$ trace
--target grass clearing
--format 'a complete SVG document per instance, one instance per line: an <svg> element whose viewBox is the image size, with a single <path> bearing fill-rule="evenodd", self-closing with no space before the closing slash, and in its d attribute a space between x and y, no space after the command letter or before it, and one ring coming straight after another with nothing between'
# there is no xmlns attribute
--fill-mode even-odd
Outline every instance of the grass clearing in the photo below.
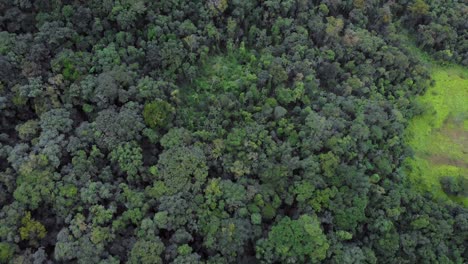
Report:
<svg viewBox="0 0 468 264"><path fill-rule="evenodd" d="M444 176L461 177L468 177L468 68L456 65L448 65L442 66L430 61L425 57L421 58L428 63L431 70L435 85L429 88L425 94L416 99L421 104L428 110L423 114L412 119L407 129L406 139L415 152L415 158L406 160L413 170L409 174L409 179L417 189L431 192L438 197L450 199L468 206L468 197L449 197L443 192L439 179Z"/></svg>

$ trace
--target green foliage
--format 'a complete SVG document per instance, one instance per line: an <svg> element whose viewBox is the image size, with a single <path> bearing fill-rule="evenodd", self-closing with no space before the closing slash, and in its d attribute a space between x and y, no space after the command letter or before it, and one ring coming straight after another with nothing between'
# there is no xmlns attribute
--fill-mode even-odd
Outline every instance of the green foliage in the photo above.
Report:
<svg viewBox="0 0 468 264"><path fill-rule="evenodd" d="M312 198L309 202L309 203L312 207L312 208L318 212L320 212L324 209L329 207L330 202L332 198L334 198L337 193L338 192L336 188L332 187L333 188L327 188L323 190L316 190L313 194Z"/></svg>
<svg viewBox="0 0 468 264"><path fill-rule="evenodd" d="M333 177L335 173L335 171L339 164L339 160L332 152L328 152L328 153L320 155L322 169L325 176L329 177Z"/></svg>
<svg viewBox="0 0 468 264"><path fill-rule="evenodd" d="M468 197L468 179L467 179L463 177L455 177L445 176L447 177L442 177L440 180L441 185L444 192L449 195L458 196Z"/></svg>
<svg viewBox="0 0 468 264"><path fill-rule="evenodd" d="M428 14L429 10L429 5L423 0L414 0L409 6L408 8L410 12L417 16L424 15Z"/></svg>
<svg viewBox="0 0 468 264"><path fill-rule="evenodd" d="M152 187L147 187L145 191L149 197L158 198L162 197L164 194L169 193L169 192L164 182L162 181L155 181Z"/></svg>
<svg viewBox="0 0 468 264"><path fill-rule="evenodd" d="M168 221L168 213L166 212L157 212L154 217L154 221L159 228L167 228Z"/></svg>
<svg viewBox="0 0 468 264"><path fill-rule="evenodd" d="M86 70L91 60L89 54L81 52L75 53L70 50L64 50L55 57L52 62L52 66L53 70L57 73L61 73L64 79L72 82L78 79Z"/></svg>
<svg viewBox="0 0 468 264"><path fill-rule="evenodd" d="M17 126L16 129L18 132L19 137L24 140L30 140L36 136L38 132L39 126L39 122L36 120L29 120L24 123L20 125Z"/></svg>
<svg viewBox="0 0 468 264"><path fill-rule="evenodd" d="M162 146L166 149L172 148L173 147L189 145L192 140L192 137L191 132L183 128L172 128L174 129L170 129L161 139L160 142Z"/></svg>
<svg viewBox="0 0 468 264"><path fill-rule="evenodd" d="M28 211L22 219L21 221L22 227L20 227L19 231L21 240L26 240L30 242L32 244L36 244L37 242L45 237L47 232L46 231L45 227L39 222L31 218L31 213Z"/></svg>
<svg viewBox="0 0 468 264"><path fill-rule="evenodd" d="M466 209L466 69L448 62L467 65L466 4L462 1L405 0L385 1L300 1L284 0L252 1L226 0L184 1L111 0L99 1L50 1L2 0L0 43L0 247L0 263L208 263L465 263L468 232L468 213Z"/></svg>
<svg viewBox="0 0 468 264"><path fill-rule="evenodd" d="M118 52L114 43L111 43L106 47L97 50L95 56L93 56L93 65L94 65L90 70L91 72L95 72L108 71L121 64L121 58Z"/></svg>
<svg viewBox="0 0 468 264"><path fill-rule="evenodd" d="M274 226L268 234L268 238L264 239L258 241L256 251L258 257L268 262L280 261L285 262L306 262L317 263L325 259L329 244L320 227L320 224L315 216L303 215L296 220L292 220L288 217L285 217Z"/></svg>
<svg viewBox="0 0 468 264"><path fill-rule="evenodd" d="M212 12L217 13L222 13L227 9L228 5L228 0L211 0L207 2L209 8Z"/></svg>
<svg viewBox="0 0 468 264"><path fill-rule="evenodd" d="M164 151L160 156L158 163L158 167L160 172L160 177L168 188L168 193L174 193L191 190L196 191L203 185L208 175L208 169L205 156L202 150L197 147L175 147Z"/></svg>
<svg viewBox="0 0 468 264"><path fill-rule="evenodd" d="M365 209L368 203L367 198L359 197L353 197L355 198L351 201L351 205L344 208L340 207L336 208L335 206L336 222L338 227L342 229L350 231L354 231L359 222L366 220Z"/></svg>
<svg viewBox="0 0 468 264"><path fill-rule="evenodd" d="M120 169L128 174L129 177L132 178L136 176L139 170L143 166L142 155L142 151L140 146L135 142L127 142L116 147L110 154L110 159L113 161L118 163Z"/></svg>
<svg viewBox="0 0 468 264"><path fill-rule="evenodd" d="M48 160L45 155L32 155L30 159L19 168L19 176L17 180L17 187L13 195L15 199L25 206L33 210L39 208L39 206L45 202L49 202L53 200L54 181L53 176L54 172L47 168Z"/></svg>
<svg viewBox="0 0 468 264"><path fill-rule="evenodd" d="M258 225L262 223L262 216L258 213L255 213L251 214L251 220L252 224Z"/></svg>
<svg viewBox="0 0 468 264"><path fill-rule="evenodd" d="M140 131L144 128L143 120L141 116L137 111L137 105L133 103L128 103L122 107L118 112L113 109L107 109L99 112L91 127L91 131L87 130L86 128L80 131L85 136L90 136L94 137L97 144L100 147L108 149L112 149L120 143L124 142L128 142L139 138Z"/></svg>
<svg viewBox="0 0 468 264"><path fill-rule="evenodd" d="M144 1L119 1L119 3L112 7L110 14L111 19L117 22L122 29L128 29L134 25L138 16L142 14L146 10L145 6Z"/></svg>
<svg viewBox="0 0 468 264"><path fill-rule="evenodd" d="M90 212L92 216L93 216L92 221L94 225L102 225L110 222L112 219L115 212L115 208L111 207L108 209L101 205L95 205L90 208Z"/></svg>
<svg viewBox="0 0 468 264"><path fill-rule="evenodd" d="M6 31L2 31L1 33L0 31L0 54L4 55L8 53L13 46L14 43L13 38L14 40L14 35L12 34L8 34L10 33Z"/></svg>
<svg viewBox="0 0 468 264"><path fill-rule="evenodd" d="M348 240L352 239L353 235L350 233L346 231L340 230L338 231L337 232L337 237L341 240Z"/></svg>
<svg viewBox="0 0 468 264"><path fill-rule="evenodd" d="M180 246L177 249L178 253L183 256L188 255L192 252L192 248L188 245L186 244L184 244Z"/></svg>
<svg viewBox="0 0 468 264"><path fill-rule="evenodd" d="M151 263L158 264L163 262L160 256L164 249L164 244L157 239L153 241L138 240L133 246L129 254L128 263L135 264Z"/></svg>
<svg viewBox="0 0 468 264"><path fill-rule="evenodd" d="M145 122L149 127L154 128L162 129L166 128L172 119L174 112L174 108L168 103L164 101L155 101L146 104L144 108L143 115Z"/></svg>
<svg viewBox="0 0 468 264"><path fill-rule="evenodd" d="M112 233L111 232L111 228L109 227L94 227L91 232L91 234L90 238L91 242L97 245L98 244L103 243L107 241L112 241L113 237Z"/></svg>
<svg viewBox="0 0 468 264"><path fill-rule="evenodd" d="M70 118L70 114L66 109L60 108L62 109L53 109L42 114L40 120L40 125L42 130L48 132L46 131L50 131L67 132L71 130L71 126L73 121Z"/></svg>
<svg viewBox="0 0 468 264"><path fill-rule="evenodd" d="M0 263L7 263L11 260L12 260L14 253L14 248L11 244L4 242L0 242Z"/></svg>

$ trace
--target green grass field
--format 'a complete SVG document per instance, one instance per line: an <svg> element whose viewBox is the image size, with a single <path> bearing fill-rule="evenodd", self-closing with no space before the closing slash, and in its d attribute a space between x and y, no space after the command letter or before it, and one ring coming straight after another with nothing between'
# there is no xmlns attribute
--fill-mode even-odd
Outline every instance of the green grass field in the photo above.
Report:
<svg viewBox="0 0 468 264"><path fill-rule="evenodd" d="M468 206L468 197L448 197L443 191L439 182L440 178L445 176L458 177L468 177L468 68L455 65L440 66L424 57L421 58L428 63L431 70L435 85L429 88L425 94L416 99L428 110L423 114L412 119L407 130L407 138L408 142L415 152L415 158L406 160L413 169L409 173L409 178L414 187L423 191L431 191L435 196L450 199Z"/></svg>

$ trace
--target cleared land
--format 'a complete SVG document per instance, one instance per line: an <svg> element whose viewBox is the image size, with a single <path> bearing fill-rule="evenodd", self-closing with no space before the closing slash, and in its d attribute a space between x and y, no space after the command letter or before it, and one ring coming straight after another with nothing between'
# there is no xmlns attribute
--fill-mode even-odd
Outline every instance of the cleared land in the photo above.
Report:
<svg viewBox="0 0 468 264"><path fill-rule="evenodd" d="M468 197L449 197L443 192L439 179L444 176L459 177L468 177L468 69L460 66L436 66L431 62L432 76L436 84L429 88L425 94L416 100L426 109L424 114L416 117L409 123L407 138L415 153L415 158L407 160L413 169L409 174L412 182L417 188L430 191L439 197L447 197L454 201L462 203L468 207Z"/></svg>

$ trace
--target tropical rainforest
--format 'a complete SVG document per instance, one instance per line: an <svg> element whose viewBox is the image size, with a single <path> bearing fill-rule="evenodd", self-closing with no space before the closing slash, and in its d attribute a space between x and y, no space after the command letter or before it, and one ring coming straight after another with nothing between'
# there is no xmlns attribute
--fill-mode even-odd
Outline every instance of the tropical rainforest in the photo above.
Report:
<svg viewBox="0 0 468 264"><path fill-rule="evenodd" d="M214 264L231 263L370 263L466 263L468 259L468 3L462 0L111 0L0 0L0 263L30 264L55 263L101 264L134 263Z"/></svg>

